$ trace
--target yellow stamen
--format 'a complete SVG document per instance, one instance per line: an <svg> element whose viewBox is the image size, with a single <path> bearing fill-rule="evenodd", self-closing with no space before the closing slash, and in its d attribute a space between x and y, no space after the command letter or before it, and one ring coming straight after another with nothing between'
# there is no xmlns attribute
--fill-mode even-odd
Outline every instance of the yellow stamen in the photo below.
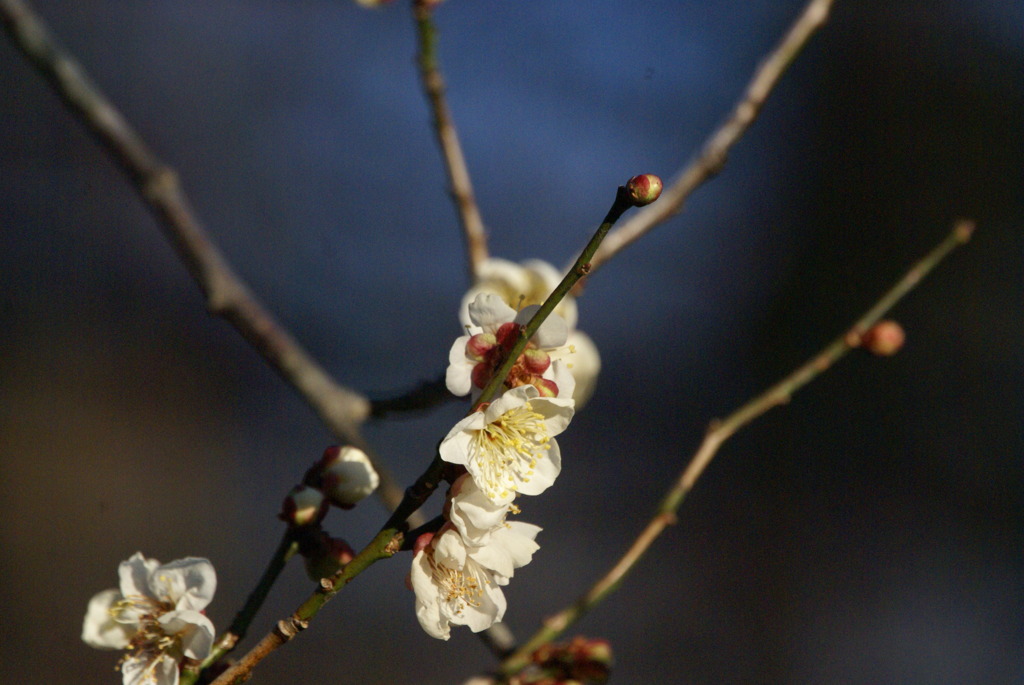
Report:
<svg viewBox="0 0 1024 685"><path fill-rule="evenodd" d="M505 498L518 489L520 484L530 481L538 462L551 447L547 428L542 415L534 411L530 403L526 403L508 411L476 433L470 447L471 451L469 460L474 463L481 477L482 484L489 498Z"/></svg>

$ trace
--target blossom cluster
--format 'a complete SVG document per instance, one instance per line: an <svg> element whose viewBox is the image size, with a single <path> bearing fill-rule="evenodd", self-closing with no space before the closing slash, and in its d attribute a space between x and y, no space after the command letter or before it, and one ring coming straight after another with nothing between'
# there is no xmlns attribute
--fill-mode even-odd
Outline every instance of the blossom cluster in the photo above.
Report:
<svg viewBox="0 0 1024 685"><path fill-rule="evenodd" d="M285 499L279 517L291 526L293 539L297 542L309 577L316 580L332 575L354 557L354 551L345 539L330 536L320 525L332 505L346 511L376 490L380 481L379 476L365 452L351 445L328 447L320 458L306 473L301 484L294 487Z"/></svg>
<svg viewBox="0 0 1024 685"><path fill-rule="evenodd" d="M125 685L178 685L180 665L185 661L196 662L210 655L215 633L213 624L202 612L211 600L216 588L216 575L212 564L206 559L189 557L164 564L136 553L119 566L120 588L101 591L90 600L82 629L82 639L89 645L100 649L127 650L119 665Z"/></svg>
<svg viewBox="0 0 1024 685"><path fill-rule="evenodd" d="M178 685L182 664L196 664L210 656L215 636L214 625L202 612L211 600L216 587L216 573L207 559L190 557L165 564L137 553L119 566L120 587L99 592L90 600L82 629L82 638L88 645L101 649L127 650L119 665L125 685ZM354 555L345 540L331 538L319 526L330 504L347 510L375 490L380 479L365 453L351 446L332 446L306 473L303 484L295 487L286 498L280 517L288 523L306 561L307 572L316 579L330 575Z"/></svg>
<svg viewBox="0 0 1024 685"><path fill-rule="evenodd" d="M466 470L450 487L444 510L445 522L436 533L426 533L417 540L409 582L416 595L416 616L428 635L448 640L451 625L465 625L477 633L503 618L507 606L501 587L507 585L515 570L530 562L539 547L535 540L540 527L506 519L520 510L514 500L521 495L539 495L552 485L561 471L561 453L555 437L566 429L577 407L577 392L582 403L592 390L599 363L594 345L576 329L576 303L566 298L529 341L506 375L499 395L457 423L439 445L440 458ZM507 359L524 326L561 279L552 266L537 261L520 266L501 260L488 260L480 271L480 280L463 300L461 316L467 332L453 343L445 379L452 394L477 397ZM584 340L577 348L569 339Z"/></svg>

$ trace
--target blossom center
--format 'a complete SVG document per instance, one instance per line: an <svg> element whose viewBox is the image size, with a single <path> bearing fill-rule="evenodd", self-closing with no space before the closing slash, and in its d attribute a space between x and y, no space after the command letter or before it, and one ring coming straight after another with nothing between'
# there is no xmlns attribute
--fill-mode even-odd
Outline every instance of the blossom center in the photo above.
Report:
<svg viewBox="0 0 1024 685"><path fill-rule="evenodd" d="M137 621L144 623L148 620L152 621L173 608L169 602L163 602L155 598L139 595L132 595L115 602L108 610L114 620L120 622L132 622Z"/></svg>
<svg viewBox="0 0 1024 685"><path fill-rule="evenodd" d="M113 604L108 611L114 621L136 623L139 630L131 637L129 650L117 665L119 669L129 660L143 654L149 663L139 676L138 683L158 683L156 671L162 659L175 659L170 652L178 646L178 636L167 634L158 619L162 615L173 609L172 604L155 598L137 595L124 598Z"/></svg>
<svg viewBox="0 0 1024 685"><path fill-rule="evenodd" d="M527 402L521 406L508 411L476 433L472 445L470 458L474 463L480 477L478 483L491 499L508 497L510 493L516 491L521 483L528 482L533 474L539 459L543 458L550 447L550 439L543 415L534 411L531 403Z"/></svg>
<svg viewBox="0 0 1024 685"><path fill-rule="evenodd" d="M483 590L477 578L461 571L441 564L436 564L432 558L433 576L436 585L440 588L442 600L451 607L454 615L461 617L466 606L477 608L481 606L480 599L483 595Z"/></svg>

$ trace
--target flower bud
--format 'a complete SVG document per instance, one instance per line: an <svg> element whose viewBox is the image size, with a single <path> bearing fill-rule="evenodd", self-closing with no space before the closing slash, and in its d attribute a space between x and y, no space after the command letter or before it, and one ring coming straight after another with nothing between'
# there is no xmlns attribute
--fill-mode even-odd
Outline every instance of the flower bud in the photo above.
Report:
<svg viewBox="0 0 1024 685"><path fill-rule="evenodd" d="M537 376L530 379L529 384L534 386L538 391L540 397L544 397L551 398L558 397L559 390L558 386L554 381Z"/></svg>
<svg viewBox="0 0 1024 685"><path fill-rule="evenodd" d="M427 532L418 536L414 543L413 550L414 554L415 554L421 551L431 544L436 534L435 532Z"/></svg>
<svg viewBox="0 0 1024 685"><path fill-rule="evenodd" d="M559 643L550 643L536 650L531 657L532 662L542 668L547 677L555 678L553 681L539 680L526 681L534 685L546 682L553 682L563 685L570 683L603 683L608 679L613 661L610 644L604 639L588 639L578 635L569 644Z"/></svg>
<svg viewBox="0 0 1024 685"><path fill-rule="evenodd" d="M488 354L497 344L497 340L494 334L485 332L471 336L466 345L466 357L475 361L480 362L485 360Z"/></svg>
<svg viewBox="0 0 1024 685"><path fill-rule="evenodd" d="M626 184L626 189L634 206L644 206L654 202L661 194L663 187L663 183L659 176L651 174L643 174L632 177Z"/></svg>
<svg viewBox="0 0 1024 685"><path fill-rule="evenodd" d="M551 359L548 353L540 349L527 348L523 353L523 365L526 370L533 374L543 374L551 366Z"/></svg>
<svg viewBox="0 0 1024 685"><path fill-rule="evenodd" d="M283 502L282 509L278 516L282 520L292 526L305 526L321 522L328 511L329 505L327 501L319 490L305 485L297 485L292 489Z"/></svg>
<svg viewBox="0 0 1024 685"><path fill-rule="evenodd" d="M322 492L334 505L344 509L349 509L376 489L379 484L379 477L366 454L361 450L352 446L333 446L326 449L320 463L321 471L320 488Z"/></svg>
<svg viewBox="0 0 1024 685"><path fill-rule="evenodd" d="M303 554L307 575L313 581L334 575L341 568L354 558L355 552L351 546L343 539L330 537L326 532L321 531L319 536L303 541L300 545L300 550Z"/></svg>
<svg viewBox="0 0 1024 685"><path fill-rule="evenodd" d="M574 675L588 681L602 682L608 678L614 660L611 645L606 639L588 639L576 636L570 644L569 649L575 663Z"/></svg>
<svg viewBox="0 0 1024 685"><path fill-rule="evenodd" d="M892 356L902 347L905 341L905 332L900 324L892 320L884 320L877 323L862 336L861 342L865 349L878 356Z"/></svg>

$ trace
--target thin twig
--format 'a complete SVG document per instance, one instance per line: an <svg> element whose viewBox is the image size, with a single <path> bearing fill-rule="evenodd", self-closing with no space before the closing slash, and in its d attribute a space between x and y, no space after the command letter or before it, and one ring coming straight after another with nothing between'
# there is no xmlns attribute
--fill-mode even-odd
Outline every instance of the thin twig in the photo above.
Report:
<svg viewBox="0 0 1024 685"><path fill-rule="evenodd" d="M232 269L196 217L174 171L159 160L109 100L98 89L77 62L57 44L40 18L21 0L0 0L0 18L14 43L46 79L68 107L103 144L127 174L205 296L209 311L226 319L301 396L337 438L366 450L382 479L378 494L391 510L402 500L402 490L378 458L368 450L357 426L369 416L370 402L359 393L339 385L263 307Z"/></svg>
<svg viewBox="0 0 1024 685"><path fill-rule="evenodd" d="M952 251L969 240L974 230L974 222L959 221L946 238L914 266L853 325L816 355L782 380L720 421L713 422L704 439L686 467L661 501L655 515L621 558L584 594L563 610L545 620L542 628L499 665L501 677L508 678L529 665L531 656L538 648L557 638L617 588L667 526L676 522L676 512L723 443L740 429L776 406L787 403L794 393L823 373L854 348L860 345L863 335L906 294L911 290Z"/></svg>
<svg viewBox="0 0 1024 685"><path fill-rule="evenodd" d="M446 86L438 65L436 46L436 29L433 22L431 3L425 0L413 0L412 8L417 27L419 46L418 64L420 77L432 110L434 128L444 160L451 188L451 194L457 209L463 229L471 277L476 281L480 266L488 257L488 252L485 228L475 199L468 169L445 95Z"/></svg>
<svg viewBox="0 0 1024 685"><path fill-rule="evenodd" d="M443 375L435 379L421 382L414 388L397 397L371 400L371 418L376 419L383 418L391 414L406 415L417 412L422 412L459 399L448 390L445 377Z"/></svg>
<svg viewBox="0 0 1024 685"><path fill-rule="evenodd" d="M643 236L655 226L680 212L689 196L701 185L719 173L725 164L729 151L755 120L768 96L786 69L817 29L826 22L833 0L811 0L776 49L766 57L755 73L744 94L728 118L705 142L700 154L679 172L658 203L643 209L609 235L592 261L594 271L626 247Z"/></svg>

